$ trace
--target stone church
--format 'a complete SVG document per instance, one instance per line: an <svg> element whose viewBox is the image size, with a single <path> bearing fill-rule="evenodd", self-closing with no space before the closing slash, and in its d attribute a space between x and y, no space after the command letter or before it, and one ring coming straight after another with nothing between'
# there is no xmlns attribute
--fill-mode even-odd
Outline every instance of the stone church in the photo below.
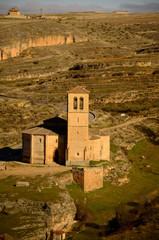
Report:
<svg viewBox="0 0 159 240"><path fill-rule="evenodd" d="M110 141L109 136L105 136L95 135L90 132L89 127L89 91L86 90L85 87L78 86L74 88L67 92L67 121L61 118L57 117L50 119L44 121L42 125L31 128L26 130L22 132L23 152L23 160L30 163L41 164L50 164L54 162L65 165L69 166L73 165L77 165L88 166L90 160L98 161L101 160L109 160L110 148Z"/></svg>
<svg viewBox="0 0 159 240"><path fill-rule="evenodd" d="M20 14L20 10L16 7L11 8L8 12L8 15L11 16L19 16Z"/></svg>

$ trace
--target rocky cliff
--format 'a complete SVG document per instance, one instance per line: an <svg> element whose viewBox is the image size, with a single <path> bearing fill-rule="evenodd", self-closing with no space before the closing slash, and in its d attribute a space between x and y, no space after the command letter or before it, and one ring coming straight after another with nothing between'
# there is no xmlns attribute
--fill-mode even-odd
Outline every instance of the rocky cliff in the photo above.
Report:
<svg viewBox="0 0 159 240"><path fill-rule="evenodd" d="M136 57L136 58L129 59L131 58L110 58L96 59L90 60L84 63L81 63L77 64L70 68L70 70L80 70L87 69L96 70L101 69L99 70L106 69L107 69L107 71L113 67L144 67L157 66L159 65L159 61L157 58L147 59ZM121 76L123 73L118 74L116 73L116 76ZM115 75L111 75L114 76L115 76Z"/></svg>
<svg viewBox="0 0 159 240"><path fill-rule="evenodd" d="M18 199L17 201L7 200L4 202L0 202L0 214L6 225L5 219L8 217L8 225L10 224L10 220L13 219L12 225L8 226L10 230L10 234L14 237L25 240L35 240L40 239L38 240L53 239L49 236L52 235L52 231L60 230L67 231L72 225L74 221L76 210L74 203L72 199L66 191L60 193L59 199L55 202L34 201L25 199Z"/></svg>
<svg viewBox="0 0 159 240"><path fill-rule="evenodd" d="M36 47L49 46L62 44L66 44L84 41L88 41L88 38L86 37L75 36L71 34L66 34L64 35L55 35L42 37L38 37L30 39L26 39L25 41L19 41L16 43L15 44L2 47L1 46L0 53L0 60L4 60L10 58L18 56L24 50L31 47Z"/></svg>

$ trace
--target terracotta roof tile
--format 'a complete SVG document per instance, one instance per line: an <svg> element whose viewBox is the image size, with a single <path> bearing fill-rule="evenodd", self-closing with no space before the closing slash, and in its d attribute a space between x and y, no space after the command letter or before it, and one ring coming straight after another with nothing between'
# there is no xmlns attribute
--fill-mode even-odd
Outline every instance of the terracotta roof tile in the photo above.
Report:
<svg viewBox="0 0 159 240"><path fill-rule="evenodd" d="M87 90L86 90L84 86L76 86L76 87L66 92L69 93L85 93L89 94L90 92Z"/></svg>

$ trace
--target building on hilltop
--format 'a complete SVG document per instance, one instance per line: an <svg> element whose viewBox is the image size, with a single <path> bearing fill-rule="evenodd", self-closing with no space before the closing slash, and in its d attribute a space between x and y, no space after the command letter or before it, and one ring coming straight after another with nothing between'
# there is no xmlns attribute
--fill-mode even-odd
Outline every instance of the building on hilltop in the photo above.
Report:
<svg viewBox="0 0 159 240"><path fill-rule="evenodd" d="M130 12L128 11L114 11L111 13L122 14L130 14Z"/></svg>
<svg viewBox="0 0 159 240"><path fill-rule="evenodd" d="M67 121L61 118L57 117L50 119L44 121L42 125L31 128L26 130L22 132L23 152L23 161L31 163L46 164L50 164L54 162L65 165L69 166L73 165L77 165L88 166L91 159L96 161L103 160L109 160L110 148L110 141L109 136L93 135L89 130L89 91L86 90L85 87L78 86L67 92Z"/></svg>
<svg viewBox="0 0 159 240"><path fill-rule="evenodd" d="M16 7L11 8L8 12L8 15L13 16L19 16L20 14L20 10Z"/></svg>

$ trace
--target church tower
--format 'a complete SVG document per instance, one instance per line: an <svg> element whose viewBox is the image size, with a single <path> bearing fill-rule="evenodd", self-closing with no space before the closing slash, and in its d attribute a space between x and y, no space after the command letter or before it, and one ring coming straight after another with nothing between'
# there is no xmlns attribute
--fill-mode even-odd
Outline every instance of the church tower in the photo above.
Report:
<svg viewBox="0 0 159 240"><path fill-rule="evenodd" d="M86 90L85 87L78 86L67 92L68 94L68 109L67 130L67 145L66 160L66 164L67 166L72 165L89 165L89 134L88 130L89 122L89 91Z"/></svg>

